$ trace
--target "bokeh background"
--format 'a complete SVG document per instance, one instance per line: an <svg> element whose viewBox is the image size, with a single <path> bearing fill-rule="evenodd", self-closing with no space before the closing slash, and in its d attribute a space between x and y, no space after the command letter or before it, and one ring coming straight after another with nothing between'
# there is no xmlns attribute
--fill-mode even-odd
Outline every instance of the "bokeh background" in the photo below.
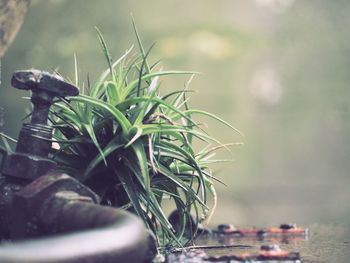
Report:
<svg viewBox="0 0 350 263"><path fill-rule="evenodd" d="M161 59L163 68L199 71L203 73L195 78L190 87L199 91L191 96L192 106L212 112L233 124L243 132L245 136L240 136L217 124L207 121L210 133L224 142L244 142L244 146L237 147L232 151L235 162L214 167L217 175L227 186L217 185L219 196L219 206L211 224L229 222L238 225L271 225L287 222L294 222L306 226L312 223L350 224L350 144L350 33L350 2L346 0L217 0L213 1L115 0L33 0L23 26L12 46L2 60L2 82L0 92L0 106L5 107L5 126L0 129L16 138L23 118L31 105L20 97L29 95L10 88L9 80L13 71L19 69L36 68L51 71L56 68L62 75L74 79L74 53L77 57L81 76L89 75L93 81L106 67L94 27L97 26L102 32L115 59L136 42L131 23L132 13L146 47L157 42L150 58L154 61ZM162 85L165 90L178 89L182 87L185 80L181 78L166 79Z"/></svg>

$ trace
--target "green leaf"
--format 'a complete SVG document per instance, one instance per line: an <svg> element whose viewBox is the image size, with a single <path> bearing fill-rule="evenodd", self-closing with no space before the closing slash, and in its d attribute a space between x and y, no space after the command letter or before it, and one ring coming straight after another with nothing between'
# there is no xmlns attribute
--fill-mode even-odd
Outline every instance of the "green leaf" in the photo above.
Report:
<svg viewBox="0 0 350 263"><path fill-rule="evenodd" d="M111 57L105 41L101 32L96 26L95 28L97 32L100 43L102 47L102 49L108 64L110 72L110 74L114 80L114 78L113 69Z"/></svg>
<svg viewBox="0 0 350 263"><path fill-rule="evenodd" d="M216 143L221 144L217 139L201 132L194 130L189 129L179 126L170 125L164 124L146 124L142 125L139 125L143 132L143 135L146 135L156 133L160 133L166 135L172 136L181 141L186 144L186 142L183 137L183 134L191 134L195 136L199 139L206 142L208 141L212 141Z"/></svg>
<svg viewBox="0 0 350 263"><path fill-rule="evenodd" d="M124 61L131 52L133 50L133 46L131 46L121 57L112 64L112 69L114 69L123 61ZM100 76L99 79L95 85L96 86L97 86L104 82L110 73L110 68L109 68L103 72ZM96 97L97 92L92 92L91 95L92 97ZM121 66L120 68L122 68Z"/></svg>
<svg viewBox="0 0 350 263"><path fill-rule="evenodd" d="M179 187L183 189L186 193L189 193L192 198L193 199L197 200L202 206L207 208L206 203L203 201L201 199L195 192L192 188L191 188L179 178L166 168L166 167L162 165L161 164L159 168L161 173L168 178L173 182Z"/></svg>
<svg viewBox="0 0 350 263"><path fill-rule="evenodd" d="M138 127L135 127L131 128L129 133L131 133L135 128L136 130L136 131L132 138L130 140L124 147L125 148L129 147L132 144L139 138L143 135L142 133L142 129Z"/></svg>
<svg viewBox="0 0 350 263"><path fill-rule="evenodd" d="M101 155L105 163L106 166L107 164L105 157L102 150L96 137L96 135L93 128L91 121L90 123L86 124L84 122L83 126L89 135L96 148L97 148Z"/></svg>
<svg viewBox="0 0 350 263"><path fill-rule="evenodd" d="M175 107L163 100L156 97L143 96L141 97L135 97L128 99L124 100L124 101L117 105L117 108L122 109L129 107L138 103L145 102L150 102L157 103L172 111L176 113L187 120L192 124L197 125L193 120L181 111Z"/></svg>
<svg viewBox="0 0 350 263"><path fill-rule="evenodd" d="M139 75L137 87L137 96L140 96L140 90L142 81L142 77L144 74L143 75L143 70L145 66L148 67L146 71L146 74L149 74L150 72L150 70L147 63L147 58L154 45L154 43L149 49L146 54L143 54L143 58L140 70L139 71Z"/></svg>
<svg viewBox="0 0 350 263"><path fill-rule="evenodd" d="M141 81L145 81L150 80L155 77L160 76L180 75L189 74L198 74L198 72L182 71L162 71L158 72L150 73L144 75L141 77ZM140 80L138 79L129 83L129 84L125 90L123 96L125 98L132 93L137 86Z"/></svg>
<svg viewBox="0 0 350 263"><path fill-rule="evenodd" d="M146 60L147 56L144 49L140 36L137 29L136 24L133 17L132 18L132 23L137 40L140 51L142 55L143 59L145 62L146 72L147 74L151 72L150 66L149 65Z"/></svg>
<svg viewBox="0 0 350 263"><path fill-rule="evenodd" d="M199 110L191 109L183 112L183 113L187 115L198 114L204 115L212 118L216 120L230 128L238 133L242 136L244 136L240 131L230 124L224 120L211 113L205 111Z"/></svg>
<svg viewBox="0 0 350 263"><path fill-rule="evenodd" d="M89 164L86 169L84 173L84 178L85 180L89 178L90 173L96 168L98 164L100 164L103 159L108 157L110 154L123 147L124 147L124 144L122 143L118 143L116 138L114 138L114 139L110 141L102 151L102 153L101 155L97 155Z"/></svg>
<svg viewBox="0 0 350 263"><path fill-rule="evenodd" d="M119 176L118 177L121 181L124 188L133 206L133 207L140 218L141 218L147 227L148 223L147 216L146 214L142 208L139 196L142 193L142 189L138 188L132 177L133 176L129 173L131 172L126 169L120 169L120 167L116 168L117 167L113 167L114 173Z"/></svg>
<svg viewBox="0 0 350 263"><path fill-rule="evenodd" d="M112 115L122 128L124 135L127 135L131 126L130 122L128 120L124 115L122 112L121 112L116 108L108 103L95 99L85 95L79 95L81 96L73 97L72 96L71 101L86 103L93 106L107 111Z"/></svg>
<svg viewBox="0 0 350 263"><path fill-rule="evenodd" d="M118 91L118 87L116 86L114 82L110 81L108 81L104 83L106 92L107 98L108 103L112 105L115 105L120 102L120 96Z"/></svg>
<svg viewBox="0 0 350 263"><path fill-rule="evenodd" d="M133 150L140 169L141 174L143 178L143 181L145 185L146 192L149 193L151 192L150 181L150 177L148 169L148 161L143 144L141 143L143 142L136 140L132 145L131 143L131 147Z"/></svg>
<svg viewBox="0 0 350 263"><path fill-rule="evenodd" d="M171 143L164 141L159 145L161 145L166 146L163 148L171 149L174 151L173 152L181 154L182 156L188 160L190 161L185 163L187 163L194 168L194 169L198 174L201 179L200 181L202 194L203 198L205 204L207 199L206 194L206 188L204 184L205 184L206 178L204 174L202 173L202 169L195 158L189 154L184 150L180 147L172 143Z"/></svg>

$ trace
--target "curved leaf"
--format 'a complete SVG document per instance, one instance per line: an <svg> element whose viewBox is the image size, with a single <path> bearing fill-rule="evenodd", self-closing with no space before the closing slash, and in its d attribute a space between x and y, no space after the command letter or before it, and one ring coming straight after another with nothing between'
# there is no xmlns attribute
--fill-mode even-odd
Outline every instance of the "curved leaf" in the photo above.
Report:
<svg viewBox="0 0 350 263"><path fill-rule="evenodd" d="M121 112L116 108L110 104L105 102L101 102L100 100L84 95L79 95L81 96L73 97L72 96L71 101L86 103L93 106L107 111L112 115L122 128L124 135L127 135L129 130L131 127L129 120L125 117L123 113Z"/></svg>

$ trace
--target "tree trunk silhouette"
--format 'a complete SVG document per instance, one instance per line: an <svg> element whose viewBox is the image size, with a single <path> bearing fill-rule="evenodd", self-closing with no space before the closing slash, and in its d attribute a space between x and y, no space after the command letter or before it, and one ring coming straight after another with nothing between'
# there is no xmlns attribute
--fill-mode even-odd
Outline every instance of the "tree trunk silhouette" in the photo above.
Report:
<svg viewBox="0 0 350 263"><path fill-rule="evenodd" d="M4 55L14 39L18 32L22 24L30 2L30 0L0 0L0 59Z"/></svg>

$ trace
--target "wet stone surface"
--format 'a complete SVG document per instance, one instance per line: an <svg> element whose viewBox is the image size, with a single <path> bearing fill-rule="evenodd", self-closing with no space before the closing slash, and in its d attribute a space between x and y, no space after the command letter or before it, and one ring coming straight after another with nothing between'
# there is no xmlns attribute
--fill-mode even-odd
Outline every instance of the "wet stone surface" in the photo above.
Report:
<svg viewBox="0 0 350 263"><path fill-rule="evenodd" d="M205 234L197 238L195 245L200 247L200 249L193 249L185 252L172 254L168 259L168 263L182 262L186 263L213 262L279 262L283 263L292 262L317 263L348 263L350 259L350 228L343 226L335 226L315 224L308 226L308 235L267 234L263 236L250 235L242 236L234 234ZM234 255L259 255L259 253L270 250L290 252L289 256L282 259L254 258L247 258L245 261Z"/></svg>

